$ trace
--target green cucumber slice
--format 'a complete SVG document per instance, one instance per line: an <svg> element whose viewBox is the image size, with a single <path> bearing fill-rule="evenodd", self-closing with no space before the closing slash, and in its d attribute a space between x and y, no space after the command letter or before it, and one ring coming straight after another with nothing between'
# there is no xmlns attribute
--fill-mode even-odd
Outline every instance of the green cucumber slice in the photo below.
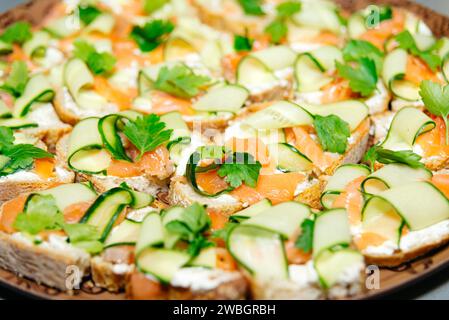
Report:
<svg viewBox="0 0 449 320"><path fill-rule="evenodd" d="M377 171L369 175L361 184L362 192L370 194L378 194L387 189L417 181L430 181L432 177L432 172L425 168L412 168L404 164L395 163L386 165Z"/></svg>
<svg viewBox="0 0 449 320"><path fill-rule="evenodd" d="M145 218L142 223L139 236L136 245L136 256L138 256L146 249L152 247L162 246L164 242L164 232L161 218L158 213L149 213Z"/></svg>
<svg viewBox="0 0 449 320"><path fill-rule="evenodd" d="M266 210L242 222L242 225L248 225L268 230L280 234L283 238L288 239L295 233L301 224L310 214L310 208L300 203L291 201L290 202L286 202L273 206Z"/></svg>
<svg viewBox="0 0 449 320"><path fill-rule="evenodd" d="M248 98L249 94L248 90L238 85L226 85L213 88L207 93L203 96L198 99L192 106L196 111L220 112L229 112L236 113L241 110L245 103Z"/></svg>
<svg viewBox="0 0 449 320"><path fill-rule="evenodd" d="M11 118L12 116L11 110L9 108L2 99L1 101L0 99L0 119Z"/></svg>
<svg viewBox="0 0 449 320"><path fill-rule="evenodd" d="M227 246L230 253L238 263L254 276L257 278L276 279L288 279L288 263L286 257L282 240L279 234L263 229L247 225L240 225L233 229L230 233L227 240Z"/></svg>
<svg viewBox="0 0 449 320"><path fill-rule="evenodd" d="M93 174L102 173L108 168L112 159L110 154L105 150L103 148L103 141L100 133L98 129L99 118L92 117L81 120L73 129L69 141L68 164L71 169L75 171L89 173Z"/></svg>
<svg viewBox="0 0 449 320"><path fill-rule="evenodd" d="M314 262L314 266L319 276L320 282L322 286L326 289L330 288L337 283L342 274L348 269L354 266L363 266L364 262L364 258L362 254L355 250L349 249L343 249L335 252L328 250L322 252L319 256L315 258ZM363 269L361 267L360 271Z"/></svg>
<svg viewBox="0 0 449 320"><path fill-rule="evenodd" d="M113 228L111 232L106 239L104 243L105 248L116 246L125 245L135 245L138 239L139 234L142 223L127 219L125 219L121 224L114 228Z"/></svg>
<svg viewBox="0 0 449 320"><path fill-rule="evenodd" d="M337 34L340 34L342 31L342 26L339 18L337 14L337 10L334 4L329 2L323 1L307 1L302 3L301 10L292 17L293 21L299 25L315 28L321 30L327 30Z"/></svg>
<svg viewBox="0 0 449 320"><path fill-rule="evenodd" d="M367 31L366 24L366 20L361 14L357 13L352 15L351 15L349 19L348 20L348 25L347 27L350 38L355 39L359 38L362 35Z"/></svg>
<svg viewBox="0 0 449 320"><path fill-rule="evenodd" d="M395 187L382 192L370 199L375 199L380 198L390 205L389 211L393 207L395 212L402 217L411 231L420 230L447 219L449 219L449 200L435 186L428 182L415 182ZM374 206L371 202L375 203L379 201L370 200L366 204L363 211L363 215L370 212Z"/></svg>
<svg viewBox="0 0 449 320"><path fill-rule="evenodd" d="M5 42L0 40L0 55L6 55L12 52L13 50L13 45L10 43Z"/></svg>
<svg viewBox="0 0 449 320"><path fill-rule="evenodd" d="M38 124L29 120L25 118L5 118L7 119L0 118L0 126L8 127L14 130L28 128L38 127Z"/></svg>
<svg viewBox="0 0 449 320"><path fill-rule="evenodd" d="M187 253L179 251L147 248L138 257L136 263L139 270L144 273L149 274L155 277L164 284L169 284L175 273L185 265L189 261L190 257Z"/></svg>
<svg viewBox="0 0 449 320"><path fill-rule="evenodd" d="M449 83L449 55L445 56L442 62L441 70L444 78L447 83Z"/></svg>
<svg viewBox="0 0 449 320"><path fill-rule="evenodd" d="M323 67L319 63L310 53L302 53L298 58L295 64L295 72L296 88L299 93L310 92L314 92L333 81L332 77L325 75Z"/></svg>
<svg viewBox="0 0 449 320"><path fill-rule="evenodd" d="M297 54L293 50L286 46L274 46L261 50L251 53L251 56L257 59L269 69L273 71L285 69L289 67L292 67L296 59Z"/></svg>
<svg viewBox="0 0 449 320"><path fill-rule="evenodd" d="M435 122L419 109L412 107L406 107L399 110L393 119L386 137L382 144L381 144L383 148L394 150L411 150L418 136L435 128Z"/></svg>
<svg viewBox="0 0 449 320"><path fill-rule="evenodd" d="M112 31L115 25L115 19L113 15L106 13L102 13L89 24L84 30L84 32L97 32L105 34L110 34Z"/></svg>
<svg viewBox="0 0 449 320"><path fill-rule="evenodd" d="M313 164L311 160L306 156L300 152L297 148L287 143L268 144L271 158L275 160L277 169L284 172L310 172L313 168Z"/></svg>
<svg viewBox="0 0 449 320"><path fill-rule="evenodd" d="M132 197L129 191L120 187L118 188L114 188L100 195L93 204L86 212L80 222L95 226L100 233L101 234L100 241L104 241L107 237L113 226L115 221L125 207L132 203Z"/></svg>
<svg viewBox="0 0 449 320"><path fill-rule="evenodd" d="M356 100L347 100L343 101L334 103L318 105L302 104L303 109L304 109L311 113L311 114L325 116L332 115L336 115L349 124L352 133L368 116L369 112L369 109L366 104L360 101Z"/></svg>
<svg viewBox="0 0 449 320"><path fill-rule="evenodd" d="M49 24L46 25L45 30L55 36L59 38L65 38L69 37L73 35L79 31L81 26L80 25L79 19L76 15L73 14L52 20Z"/></svg>
<svg viewBox="0 0 449 320"><path fill-rule="evenodd" d="M390 203L381 198L373 197L367 201L362 212L362 229L363 233L373 233L379 235L385 239L391 241L396 244L399 245L401 235L404 224L404 220L396 211Z"/></svg>
<svg viewBox="0 0 449 320"><path fill-rule="evenodd" d="M273 73L263 62L256 58L250 55L249 55L240 60L237 69L237 83L247 88L262 86L272 83L277 83L278 79Z"/></svg>
<svg viewBox="0 0 449 320"><path fill-rule="evenodd" d="M197 52L196 48L192 44L186 40L180 37L171 37L166 43L164 49L164 61L178 61L183 59L187 56L192 54L196 54Z"/></svg>
<svg viewBox="0 0 449 320"><path fill-rule="evenodd" d="M116 114L112 114L104 117L99 120L98 125L98 129L100 133L104 145L109 151L115 159L120 160L131 161L124 148L122 142L121 138L117 131L117 122L122 118Z"/></svg>
<svg viewBox="0 0 449 320"><path fill-rule="evenodd" d="M18 118L26 115L29 111L32 104L37 101L42 102L47 102L52 100L55 93L51 85L46 76L42 74L37 74L29 80L21 97L20 97L15 101L13 115Z"/></svg>
<svg viewBox="0 0 449 320"><path fill-rule="evenodd" d="M180 238L179 234L172 233L166 229L165 228L166 225L170 222L174 220L180 220L184 210L184 209L180 207L173 207L166 210L162 213L162 224L164 228L164 247L168 249L173 249L176 244Z"/></svg>
<svg viewBox="0 0 449 320"><path fill-rule="evenodd" d="M62 212L68 207L74 204L86 202L91 202L97 198L97 195L95 191L87 185L80 183L72 183L68 184L65 184L49 189L39 192L39 194L44 195L51 195L54 197L56 204L61 212Z"/></svg>
<svg viewBox="0 0 449 320"><path fill-rule="evenodd" d="M216 248L206 248L201 251L199 255L192 260L189 264L191 266L195 266L209 268L215 268L217 265L217 259Z"/></svg>
<svg viewBox="0 0 449 320"><path fill-rule="evenodd" d="M350 245L351 241L350 227L349 226L348 215L345 209L334 209L325 211L318 215L315 220L313 236L313 257L316 257L324 251L340 247L346 247Z"/></svg>
<svg viewBox="0 0 449 320"><path fill-rule="evenodd" d="M300 106L291 102L285 101L279 101L266 108L251 115L244 120L244 124L248 125L256 129L277 129L286 128L303 125L310 125L313 123L313 119L309 112Z"/></svg>
<svg viewBox="0 0 449 320"><path fill-rule="evenodd" d="M271 201L267 199L263 199L245 209L231 215L229 219L232 221L241 222L248 219L253 217L266 210L270 209L272 206Z"/></svg>
<svg viewBox="0 0 449 320"><path fill-rule="evenodd" d="M24 43L23 45L23 49L26 55L30 57L39 56L43 56L51 38L49 33L44 31L36 31L38 32L34 32L32 38Z"/></svg>
<svg viewBox="0 0 449 320"><path fill-rule="evenodd" d="M419 86L407 80L394 79L390 81L390 89L392 92L394 96L406 101L410 101L412 102L419 101L421 98L419 92L420 89Z"/></svg>
<svg viewBox="0 0 449 320"><path fill-rule="evenodd" d="M322 205L325 209L330 209L338 196L346 187L350 182L358 178L363 176L367 176L371 173L370 169L366 166L361 164L347 164L341 166L337 168L333 175L329 179L327 183L321 196L320 201Z"/></svg>
<svg viewBox="0 0 449 320"><path fill-rule="evenodd" d="M389 85L391 80L400 78L404 76L406 72L407 57L408 55L406 50L402 49L395 49L386 55L383 66L382 72L382 76L385 84Z"/></svg>

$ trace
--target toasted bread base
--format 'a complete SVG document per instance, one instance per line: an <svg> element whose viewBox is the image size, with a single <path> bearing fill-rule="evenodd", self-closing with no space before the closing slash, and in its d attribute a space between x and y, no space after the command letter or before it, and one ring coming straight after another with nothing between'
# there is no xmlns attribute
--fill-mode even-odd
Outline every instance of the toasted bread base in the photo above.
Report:
<svg viewBox="0 0 449 320"><path fill-rule="evenodd" d="M377 265L381 267L397 267L403 264L416 259L426 254L443 246L449 242L449 233L442 238L437 241L423 245L423 246L407 251L400 251L391 255L375 255L377 256L368 255L364 253L366 264L372 264Z"/></svg>
<svg viewBox="0 0 449 320"><path fill-rule="evenodd" d="M19 240L8 234L0 232L0 267L11 271L21 277L32 279L38 283L64 291L70 290L80 283L83 277L88 273L90 256L80 249L73 248L73 250L57 250L52 248L39 246Z"/></svg>

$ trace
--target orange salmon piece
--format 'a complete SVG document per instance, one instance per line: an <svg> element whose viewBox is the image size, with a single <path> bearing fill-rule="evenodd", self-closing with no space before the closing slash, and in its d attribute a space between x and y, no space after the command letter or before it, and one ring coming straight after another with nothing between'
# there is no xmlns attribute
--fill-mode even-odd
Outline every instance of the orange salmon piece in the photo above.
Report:
<svg viewBox="0 0 449 320"><path fill-rule="evenodd" d="M55 166L55 161L57 161L53 158L44 158L40 159L36 159L34 162L34 172L39 175L42 179L46 180L51 178L55 176L54 172Z"/></svg>
<svg viewBox="0 0 449 320"><path fill-rule="evenodd" d="M425 157L438 156L443 157L447 157L449 154L449 145L446 145L446 138L445 134L446 128L443 120L441 117L431 116L436 123L436 127L432 130L421 135L417 138L416 143L418 145L423 149Z"/></svg>
<svg viewBox="0 0 449 320"><path fill-rule="evenodd" d="M406 71L404 79L409 81L419 86L423 80L430 80L434 82L440 83L442 82L437 76L429 67L426 63L419 58L408 54L407 60Z"/></svg>
<svg viewBox="0 0 449 320"><path fill-rule="evenodd" d="M14 224L18 215L23 212L24 208L28 195L21 195L21 196L6 202L3 204L1 213L0 218L0 230L7 233L11 233L15 232Z"/></svg>
<svg viewBox="0 0 449 320"><path fill-rule="evenodd" d="M192 102L189 100L182 99L168 94L160 91L151 91L152 112L159 115L165 114L174 111L178 111L184 115L194 115L195 111L192 107Z"/></svg>
<svg viewBox="0 0 449 320"><path fill-rule="evenodd" d="M440 191L444 193L447 198L449 198L449 174L437 174L433 176L431 181Z"/></svg>
<svg viewBox="0 0 449 320"><path fill-rule="evenodd" d="M359 250L363 250L370 246L378 246L383 244L387 239L384 237L375 233L369 232L365 232L367 233L362 233L361 235L354 238L354 241L356 245Z"/></svg>
<svg viewBox="0 0 449 320"><path fill-rule="evenodd" d="M333 204L332 208L344 208L347 210L350 224L353 225L360 223L361 219L361 214L364 203L363 195L360 191L361 184L366 177L362 176L352 181L346 186L345 191L340 194L336 199Z"/></svg>
<svg viewBox="0 0 449 320"><path fill-rule="evenodd" d="M78 223L92 204L92 202L79 202L81 203L76 203L69 206L64 209L63 213L64 217L64 221L68 223Z"/></svg>

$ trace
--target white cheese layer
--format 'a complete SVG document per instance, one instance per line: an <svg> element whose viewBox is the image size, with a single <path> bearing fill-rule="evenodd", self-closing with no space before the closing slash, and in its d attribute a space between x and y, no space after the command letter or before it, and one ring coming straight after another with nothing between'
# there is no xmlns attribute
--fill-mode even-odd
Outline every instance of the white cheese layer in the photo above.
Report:
<svg viewBox="0 0 449 320"><path fill-rule="evenodd" d="M176 272L170 284L176 287L188 288L193 291L206 291L211 290L216 288L222 284L236 279L239 277L238 273L228 272L222 270L216 269L210 269L198 267L191 267L189 268L183 268Z"/></svg>
<svg viewBox="0 0 449 320"><path fill-rule="evenodd" d="M51 103L35 103L30 111L27 115L26 118L30 121L38 124L39 129L51 128L60 127L65 125L59 118Z"/></svg>

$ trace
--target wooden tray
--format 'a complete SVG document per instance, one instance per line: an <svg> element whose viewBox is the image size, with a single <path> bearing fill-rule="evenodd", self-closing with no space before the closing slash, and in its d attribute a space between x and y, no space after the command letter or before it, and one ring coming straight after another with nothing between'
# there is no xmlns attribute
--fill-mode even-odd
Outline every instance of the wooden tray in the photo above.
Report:
<svg viewBox="0 0 449 320"><path fill-rule="evenodd" d="M367 291L362 295L355 297L355 299L371 299L381 297L422 280L442 269L449 266L449 246L445 246L425 256L395 269L380 269L380 289ZM89 282L85 283L82 287L71 294L53 289L19 277L10 272L0 269L0 286L4 287L21 296L45 299L84 300L88 299L117 300L125 300L125 294L114 294L91 286ZM416 3L406 0L334 0L347 10L353 11L363 8L370 4L388 4L405 8L421 17L438 37L443 36L449 36L449 18ZM26 4L17 7L0 15L0 30L15 21L24 20L28 21L34 25L40 25L46 16L60 0L33 0Z"/></svg>

